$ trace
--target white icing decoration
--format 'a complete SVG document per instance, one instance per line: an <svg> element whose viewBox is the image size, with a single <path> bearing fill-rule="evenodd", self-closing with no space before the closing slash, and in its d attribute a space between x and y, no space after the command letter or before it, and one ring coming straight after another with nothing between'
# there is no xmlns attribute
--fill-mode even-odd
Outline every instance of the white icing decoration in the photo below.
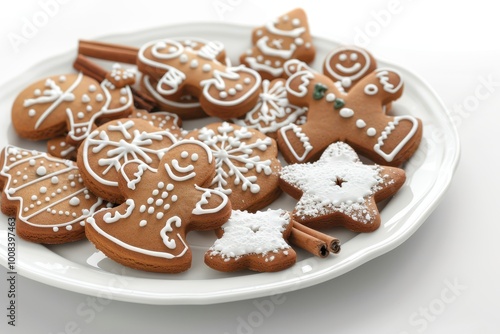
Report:
<svg viewBox="0 0 500 334"><path fill-rule="evenodd" d="M402 81L401 76L397 71L393 70L390 70L381 68L376 70L376 76L379 80L380 83L385 91L389 93L393 94L397 93L402 86L403 84L403 79ZM392 73L391 72L397 75L399 80L399 82L397 86L395 86L391 83L389 81L389 73Z"/></svg>
<svg viewBox="0 0 500 334"><path fill-rule="evenodd" d="M327 102L334 102L336 98L335 94L331 93L328 93L325 98Z"/></svg>
<svg viewBox="0 0 500 334"><path fill-rule="evenodd" d="M156 90L151 84L149 76L145 75L143 78L143 82L148 93L152 95L155 99L161 103L171 107L184 109L192 108L196 108L200 107L200 103L198 102L188 102L190 103L183 102L179 102L166 99L156 91Z"/></svg>
<svg viewBox="0 0 500 334"><path fill-rule="evenodd" d="M80 203L80 199L77 197L72 197L69 202L70 205L73 206L78 206Z"/></svg>
<svg viewBox="0 0 500 334"><path fill-rule="evenodd" d="M393 161L396 156L401 150L415 134L418 128L418 123L417 119L411 116L396 116L393 121L388 123L388 124L382 132L374 147L375 152L376 152L388 162ZM401 120L406 120L412 122L412 127L410 131L400 142L393 150L392 152L388 154L382 151L381 148L384 144L385 141Z"/></svg>
<svg viewBox="0 0 500 334"><path fill-rule="evenodd" d="M374 84L367 84L364 89L364 93L368 95L374 95L378 93L378 87Z"/></svg>
<svg viewBox="0 0 500 334"><path fill-rule="evenodd" d="M272 48L267 45L269 38L268 36L264 36L258 40L256 44L256 46L260 49L262 53L266 55L266 56L279 57L283 59L288 59L292 58L293 54L294 53L296 49L296 45L295 44L291 44L289 49L288 50L279 48L281 49Z"/></svg>
<svg viewBox="0 0 500 334"><path fill-rule="evenodd" d="M328 54L325 60L325 68L328 74L334 78L340 81L347 78L352 82L353 81L359 79L365 75L371 65L371 61L369 56L367 52L361 48L352 46L348 47L343 47L339 49L333 51ZM343 72L351 75L347 77L336 72L331 66L331 61L334 56L340 52L350 51L353 50L362 55L365 60L365 64L362 68L361 65L358 61L352 68L348 68L340 64L336 64L337 69ZM342 61L347 59L347 57L344 53L345 57L338 57Z"/></svg>
<svg viewBox="0 0 500 334"><path fill-rule="evenodd" d="M209 214L216 213L223 209L227 204L229 200L227 196L221 191L213 189L203 188L195 185L195 189L200 190L198 191L203 191L201 198L196 204L194 209L192 210L192 214L199 215ZM209 203L209 199L213 195L219 196L222 200L221 204L214 208L207 209L203 209L202 206Z"/></svg>
<svg viewBox="0 0 500 334"><path fill-rule="evenodd" d="M306 27L299 27L292 30L284 30L280 29L275 26L275 22L267 22L265 26L268 31L276 35L279 35L287 37L291 37L295 38L300 36L301 35L306 31Z"/></svg>
<svg viewBox="0 0 500 334"><path fill-rule="evenodd" d="M302 162L313 148L313 147L310 143L310 141L306 134L302 133L302 128L293 123L281 128L280 131L283 139L289 150L298 162ZM304 150L304 152L300 157L293 147L290 142L286 133L288 130L292 130L295 135L302 143Z"/></svg>
<svg viewBox="0 0 500 334"><path fill-rule="evenodd" d="M301 72L297 72L291 76L290 76L286 82L286 87L287 93L291 94L298 97L303 97L307 95L308 91L308 86L310 85L310 81L314 78L314 74L308 71L299 71ZM293 89L290 87L290 83L295 80L300 77L301 83L297 88L297 90Z"/></svg>
<svg viewBox="0 0 500 334"><path fill-rule="evenodd" d="M364 120L360 119L359 118L356 122L356 126L359 128L364 128L366 126L366 122Z"/></svg>
<svg viewBox="0 0 500 334"><path fill-rule="evenodd" d="M369 128L368 128L366 132L368 136L370 136L371 137L376 135L376 129L371 127Z"/></svg>
<svg viewBox="0 0 500 334"><path fill-rule="evenodd" d="M127 206L125 210L125 213L121 213L117 211L116 210L113 216L110 212L106 212L103 217L103 221L107 223L114 223L122 219L130 217L135 207L135 203L133 199L127 199L125 203Z"/></svg>
<svg viewBox="0 0 500 334"><path fill-rule="evenodd" d="M339 112L340 116L344 118L349 118L353 116L354 115L354 111L352 109L348 108L342 108Z"/></svg>

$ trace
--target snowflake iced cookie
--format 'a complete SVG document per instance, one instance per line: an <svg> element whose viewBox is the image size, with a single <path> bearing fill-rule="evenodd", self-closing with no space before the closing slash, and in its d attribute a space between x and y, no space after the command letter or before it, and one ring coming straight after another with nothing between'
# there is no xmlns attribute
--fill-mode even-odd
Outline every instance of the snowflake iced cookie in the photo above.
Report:
<svg viewBox="0 0 500 334"><path fill-rule="evenodd" d="M323 64L323 73L335 82L338 82L340 86L346 91L355 85L363 78L377 68L377 64L375 58L365 49L355 46L341 46L343 47L336 48L328 53Z"/></svg>
<svg viewBox="0 0 500 334"><path fill-rule="evenodd" d="M127 161L122 167L119 179L119 189L126 202L114 208L99 211L87 220L86 234L89 240L108 257L126 266L147 271L173 273L185 271L191 266L192 254L185 235L191 230L213 230L225 223L231 214L231 205L226 195L219 191L207 188L211 183L215 170L215 161L209 148L203 143L193 140L181 140L167 149L156 169L138 160Z"/></svg>
<svg viewBox="0 0 500 334"><path fill-rule="evenodd" d="M400 97L403 91L403 81L398 72L388 69L378 69L363 78L346 93L341 92L333 81L321 74L304 70L297 72L288 78L286 86L289 101L296 105L308 107L307 120L303 125L298 126L293 124L281 128L278 134L278 145L286 161L292 163L312 161L316 160L329 145L337 141L346 142L359 152L377 163L386 165L397 166L408 160L417 149L422 137L422 124L420 120L410 115L390 115L385 113L385 106Z"/></svg>
<svg viewBox="0 0 500 334"><path fill-rule="evenodd" d="M122 203L125 199L118 190L118 183L122 166L131 160L139 160L154 168L158 165L168 148L177 141L175 137L169 130L165 130L152 126L148 120L136 119L120 119L106 123L95 130L88 136L78 149L77 162L82 174L85 183L92 192L113 203Z"/></svg>
<svg viewBox="0 0 500 334"><path fill-rule="evenodd" d="M253 30L252 35L252 41L253 47L240 56L240 62L257 71L265 79L271 80L282 76L283 72L283 65L287 60L294 59L298 59L307 63L312 62L315 56L315 49L312 43L312 38L310 33L306 14L302 9L298 8L287 13L264 25Z"/></svg>
<svg viewBox="0 0 500 334"><path fill-rule="evenodd" d="M221 123L215 123L186 134L186 138L193 138L206 144L213 153L216 164L216 173L209 187L222 191L228 195L234 209L241 210L256 211L270 204L279 196L278 175L281 165L277 157L278 152L276 142L271 138L255 130L225 122Z"/></svg>
<svg viewBox="0 0 500 334"><path fill-rule="evenodd" d="M173 39L164 39L147 43L140 48L137 61L138 69L149 77L154 89L149 92L156 91L160 96L169 97L173 101L177 101L183 96L189 95L195 97L206 114L226 119L240 116L256 104L260 90L261 78L257 72L243 65L235 66L227 66L217 60L220 53L224 51L222 43L212 42L196 50L186 47L178 41Z"/></svg>
<svg viewBox="0 0 500 334"><path fill-rule="evenodd" d="M276 79L272 81L263 80L262 85L262 90L257 105L248 112L241 118L231 120L236 124L257 130L273 138L277 138L277 131L282 127L298 121L305 116L307 108L299 107L288 102L284 79Z"/></svg>
<svg viewBox="0 0 500 334"><path fill-rule="evenodd" d="M129 86L135 82L135 73L115 67L101 83L81 73L52 76L38 81L27 87L17 96L12 108L12 124L16 132L22 137L34 140L48 139L67 134L67 142L77 145L95 128L95 122L101 118L113 119L127 116L133 110L133 97Z"/></svg>
<svg viewBox="0 0 500 334"><path fill-rule="evenodd" d="M326 226L343 226L350 230L357 232L368 232L376 230L380 224L380 215L376 203L391 196L397 192L404 183L406 178L404 170L394 167L363 164L350 146L342 142L336 142L326 149L319 160L313 163L294 164L283 167L280 173L280 185L283 190L298 201L293 212L294 220L310 227L319 228Z"/></svg>
<svg viewBox="0 0 500 334"><path fill-rule="evenodd" d="M16 217L16 229L17 235L24 239L37 243L52 244L59 244L78 240L85 237L84 227L86 218L105 206L103 200L92 194L84 185L77 166L71 161L56 158L46 154L9 145L3 149L0 158L0 186L3 190L1 202L1 209L4 214Z"/></svg>
<svg viewBox="0 0 500 334"><path fill-rule="evenodd" d="M273 272L285 269L293 265L296 261L296 253L286 241L291 232L293 224L289 213L281 209L275 210L270 210L253 213L237 210L233 211L230 218L221 228L216 230L218 238L205 254L205 263L212 268L220 271L229 272L246 269L261 272Z"/></svg>

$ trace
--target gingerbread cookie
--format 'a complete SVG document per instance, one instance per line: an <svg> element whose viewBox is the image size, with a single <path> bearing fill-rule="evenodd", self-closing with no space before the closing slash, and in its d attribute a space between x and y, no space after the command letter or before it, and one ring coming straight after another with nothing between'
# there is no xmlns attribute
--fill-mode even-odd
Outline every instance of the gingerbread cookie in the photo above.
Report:
<svg viewBox="0 0 500 334"><path fill-rule="evenodd" d="M297 59L308 63L313 61L315 56L315 49L312 43L312 38L310 33L306 14L302 9L298 8L287 13L261 27L254 29L252 33L252 41L253 47L240 56L240 62L259 72L263 79L271 80L282 76L283 72L283 64L288 60L293 59Z"/></svg>
<svg viewBox="0 0 500 334"><path fill-rule="evenodd" d="M4 214L16 217L16 231L18 236L32 242L48 244L59 244L78 240L85 237L84 226L85 219L101 208L105 207L103 200L92 194L84 185L77 166L71 161L56 158L46 154L9 145L3 149L1 155L0 186L3 190L1 202L1 209Z"/></svg>
<svg viewBox="0 0 500 334"><path fill-rule="evenodd" d="M165 39L147 43L140 48L137 63L139 70L157 82L154 91L163 96L170 96L173 101L177 101L183 96L190 95L198 99L202 108L208 115L228 119L241 116L253 107L257 102L260 91L261 78L257 72L242 65L234 67L226 66L216 59L223 48L220 43L210 43L195 51L185 47L178 41L171 39Z"/></svg>
<svg viewBox="0 0 500 334"><path fill-rule="evenodd" d="M296 253L286 241L291 232L293 224L289 213L281 209L275 210L268 210L263 212L249 213L245 211L233 211L230 218L217 232L218 238L205 254L205 263L212 268L220 271L229 272L246 269L261 272L274 272L288 268L296 262Z"/></svg>
<svg viewBox="0 0 500 334"><path fill-rule="evenodd" d="M355 46L342 46L331 51L326 57L323 66L323 73L335 82L338 82L341 87L346 91L347 91L354 86L363 78L377 68L377 64L375 58L365 49Z"/></svg>
<svg viewBox="0 0 500 334"><path fill-rule="evenodd" d="M319 160L313 163L294 164L283 167L280 176L280 185L284 191L298 200L293 213L294 220L311 227L318 228L329 226L343 226L355 232L368 232L376 230L380 224L380 215L376 203L391 196L397 192L404 183L406 178L404 170L398 168L375 165L367 165L362 163L353 149L348 145L342 142L336 142L326 149Z"/></svg>
<svg viewBox="0 0 500 334"><path fill-rule="evenodd" d="M307 109L290 104L287 97L284 79L276 79L272 81L263 80L262 85L262 92L259 97L258 104L242 118L231 120L236 124L257 130L275 139L277 136L277 131L282 127L291 123L297 122L301 117L305 116Z"/></svg>
<svg viewBox="0 0 500 334"><path fill-rule="evenodd" d="M67 143L79 144L92 130L97 120L102 117L111 118L125 117L133 110L133 97L129 86L136 79L131 71L125 71L115 66L112 71L108 73L108 78L100 83L93 79L80 73L54 76L38 81L24 89L17 97L12 108L12 123L16 132L22 137L34 140L49 139L67 133Z"/></svg>
<svg viewBox="0 0 500 334"><path fill-rule="evenodd" d="M153 126L148 121L137 119L121 119L106 123L91 133L78 149L77 163L81 171L85 184L96 194L113 203L121 203L126 199L119 193L118 182L122 166L130 160L140 160L152 167L156 167L170 146L178 140L167 130L163 130Z"/></svg>
<svg viewBox="0 0 500 334"><path fill-rule="evenodd" d="M192 138L201 141L207 145L213 153L216 164L216 174L211 183L210 187L221 191L228 195L234 209L241 210L256 211L272 203L280 194L278 183L279 178L278 173L282 165L277 158L278 152L276 142L271 138L255 130L225 122L211 124L202 128L188 133L185 138Z"/></svg>
<svg viewBox="0 0 500 334"><path fill-rule="evenodd" d="M88 238L100 250L110 258L124 265L137 269L156 272L176 273L187 270L191 264L192 254L186 240L186 234L192 230L207 230L216 229L226 222L231 213L231 205L226 195L219 191L205 188L211 183L215 170L215 162L211 152L205 144L192 140L182 140L171 146L160 161L157 169L139 160L130 160L122 166L119 181L119 188L122 195L126 199L124 203L114 208L100 211L87 219L86 234Z"/></svg>
<svg viewBox="0 0 500 334"><path fill-rule="evenodd" d="M409 159L418 147L422 136L422 124L420 120L410 115L400 115L392 116L385 113L385 105L399 98L403 91L403 81L398 72L388 69L378 69L365 77L346 93L340 92L333 81L323 75L306 71L295 72L287 81L286 87L289 101L296 105L308 107L307 120L305 124L298 126L293 124L281 128L278 134L278 145L286 161L291 163L313 161L317 159L328 145L337 141L345 141L362 154L371 159L376 163L397 166Z"/></svg>
<svg viewBox="0 0 500 334"><path fill-rule="evenodd" d="M66 136L58 136L47 141L47 153L54 157L56 157L69 160L76 161L78 146L67 142Z"/></svg>

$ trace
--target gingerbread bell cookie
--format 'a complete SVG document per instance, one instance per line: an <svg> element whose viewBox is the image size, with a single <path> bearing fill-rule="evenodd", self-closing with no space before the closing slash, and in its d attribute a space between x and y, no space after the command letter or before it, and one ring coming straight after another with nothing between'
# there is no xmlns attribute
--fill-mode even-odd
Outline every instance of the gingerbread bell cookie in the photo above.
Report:
<svg viewBox="0 0 500 334"><path fill-rule="evenodd" d="M293 226L290 214L283 209L252 212L234 210L228 221L217 231L218 238L205 254L205 264L219 271L230 272L245 269L261 272L274 272L288 268L296 262L296 253L286 241L291 232Z"/></svg>
<svg viewBox="0 0 500 334"><path fill-rule="evenodd" d="M24 149L9 145L3 149L0 158L0 186L3 190L1 202L1 209L4 214L16 217L16 234L22 238L36 243L53 244L59 244L79 240L85 237L85 219L98 210L105 207L106 203L100 198L91 193L84 185L78 168L72 161L55 158L45 153Z"/></svg>
<svg viewBox="0 0 500 334"><path fill-rule="evenodd" d="M294 220L310 227L319 228L329 226L343 226L355 232L368 232L376 230L380 225L380 215L376 203L391 196L397 192L404 183L406 178L404 170L394 167L363 164L350 146L341 142L336 142L326 149L319 160L313 163L294 164L283 167L280 176L280 185L284 191L298 200L293 213Z"/></svg>
<svg viewBox="0 0 500 334"><path fill-rule="evenodd" d="M316 160L329 145L337 141L344 141L361 153L376 163L397 166L408 160L417 149L422 137L422 122L414 116L408 115L397 115L393 116L385 113L385 106L400 97L403 91L403 81L398 72L388 69L378 69L365 77L355 85L346 93L342 93L331 79L316 72L304 71L297 72L288 79L286 85L289 101L296 105L308 107L307 120L304 124L300 126L293 124L281 128L278 134L278 143L280 150L287 161L292 163L312 161Z"/></svg>
<svg viewBox="0 0 500 334"><path fill-rule="evenodd" d="M202 108L208 115L228 119L241 116L256 104L260 91L261 78L257 72L242 65L233 67L224 65L216 59L223 48L220 43L210 43L195 51L191 48L187 48L177 40L171 39L164 39L147 43L139 49L137 64L139 70L152 79L155 84L154 91L163 96L170 96L173 101L187 95L194 96L199 101Z"/></svg>
<svg viewBox="0 0 500 334"><path fill-rule="evenodd" d="M219 191L206 188L211 182L216 169L211 150L202 142L191 140L182 140L171 146L162 158L157 169L139 160L130 160L122 166L119 179L119 189L126 202L114 208L99 211L87 220L86 233L89 240L108 257L124 265L137 269L156 272L175 273L187 270L191 265L192 253L185 236L191 230L211 230L219 227L226 222L231 214L231 204L226 195Z"/></svg>
<svg viewBox="0 0 500 334"><path fill-rule="evenodd" d="M133 110L133 97L129 86L135 81L135 74L129 70L124 70L119 67L114 67L103 81L99 82L81 73L52 76L38 81L24 89L17 97L12 108L12 124L16 132L22 137L34 140L49 139L60 135L67 134L67 143L79 144L93 129L97 120L103 117L110 118L126 117Z"/></svg>
<svg viewBox="0 0 500 334"><path fill-rule="evenodd" d="M289 12L266 24L253 30L252 35L252 41L253 47L240 56L240 62L259 72L263 79L271 80L282 76L283 72L283 64L288 60L293 59L297 59L308 63L313 61L316 53L313 45L306 14L302 9L298 8Z"/></svg>
<svg viewBox="0 0 500 334"><path fill-rule="evenodd" d="M250 110L244 117L231 120L236 124L257 130L274 139L277 137L277 131L282 127L300 121L306 114L307 108L295 106L288 101L285 85L285 80L280 78L272 81L267 80L263 80L262 85L262 90L258 102L255 107Z"/></svg>
<svg viewBox="0 0 500 334"><path fill-rule="evenodd" d="M209 147L213 154L216 164L216 173L209 187L222 191L228 195L234 209L241 210L256 211L272 203L280 194L278 173L281 165L277 157L278 153L276 142L271 138L255 130L224 122L222 123L214 123L188 133L185 138L191 138L201 141Z"/></svg>
<svg viewBox="0 0 500 334"><path fill-rule="evenodd" d="M96 194L113 203L122 203L125 199L119 191L118 182L122 166L131 160L139 160L152 167L157 167L168 148L177 141L174 135L169 131L152 126L147 120L137 119L121 119L109 122L104 124L92 132L80 146L78 151L77 162L86 185Z"/></svg>

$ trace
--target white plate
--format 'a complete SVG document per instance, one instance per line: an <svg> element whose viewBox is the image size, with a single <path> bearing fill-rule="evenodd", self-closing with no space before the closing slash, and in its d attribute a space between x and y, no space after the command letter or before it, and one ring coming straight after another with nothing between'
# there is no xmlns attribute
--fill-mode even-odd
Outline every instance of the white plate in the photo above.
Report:
<svg viewBox="0 0 500 334"><path fill-rule="evenodd" d="M26 242L18 238L16 242L17 259L15 268L20 275L57 287L86 294L125 301L153 304L208 304L253 298L282 293L315 285L343 274L372 259L385 253L398 246L413 234L436 207L448 187L458 162L459 148L458 136L452 122L448 111L432 89L421 79L410 71L393 64L379 60L380 66L394 68L401 73L405 81L405 91L403 97L392 105L395 114L411 114L422 119L424 126L423 140L416 154L404 167L407 173L407 183L382 209L382 226L373 233L356 235L339 228L328 231L340 238L343 244L341 254L323 259L316 258L299 250L298 262L287 270L276 273L260 273L242 272L229 274L216 272L203 263L203 254L215 238L213 234L193 232L188 235L188 240L193 249L193 264L191 269L185 273L172 275L142 272L123 267L106 258L86 240L66 245L47 246ZM239 56L250 46L251 28L234 25L209 23L198 23L172 26L104 38L103 41L139 46L145 42L164 37L190 36L222 41L233 63L237 65ZM43 61L26 73L0 88L0 109L5 116L9 113L15 96L28 84L46 76L73 72L71 65L76 54L75 50ZM9 144L44 150L44 143L33 143L18 138L9 122L0 122L0 149ZM317 48L317 60L311 66L319 70L327 52L338 46L337 42L315 37L314 43ZM0 263L7 268L7 216L0 215ZM272 207L293 208L293 201L284 194ZM185 127L189 128L200 125L196 122L185 122Z"/></svg>

